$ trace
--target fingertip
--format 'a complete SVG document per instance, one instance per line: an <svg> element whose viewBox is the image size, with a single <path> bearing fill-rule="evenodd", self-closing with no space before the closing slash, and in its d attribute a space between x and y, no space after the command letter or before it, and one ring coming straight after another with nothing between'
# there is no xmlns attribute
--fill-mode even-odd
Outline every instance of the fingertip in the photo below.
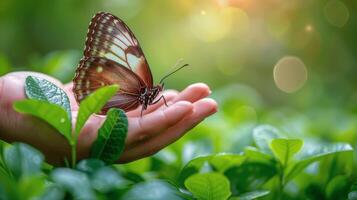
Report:
<svg viewBox="0 0 357 200"><path fill-rule="evenodd" d="M210 98L206 98L202 100L207 106L208 107L209 107L212 113L212 114L217 112L218 110L218 105L216 101L214 99Z"/></svg>
<svg viewBox="0 0 357 200"><path fill-rule="evenodd" d="M190 86L187 87L189 88L199 88L205 90L210 90L209 86L207 84L200 82L199 83L195 83L190 85Z"/></svg>
<svg viewBox="0 0 357 200"><path fill-rule="evenodd" d="M216 101L210 98L206 98L200 100L195 103L194 104L194 110L195 110L194 114L197 118L199 115L201 119L202 116L203 118L211 115L217 112L218 110L218 106Z"/></svg>
<svg viewBox="0 0 357 200"><path fill-rule="evenodd" d="M197 83L193 84L189 86L188 87L189 90L192 90L196 92L200 92L203 95L208 95L212 92L211 91L208 85L204 83Z"/></svg>
<svg viewBox="0 0 357 200"><path fill-rule="evenodd" d="M184 100L192 102L195 102L203 98L207 97L211 93L210 89L206 84L202 83L196 83L189 86L180 93L175 100L176 101Z"/></svg>

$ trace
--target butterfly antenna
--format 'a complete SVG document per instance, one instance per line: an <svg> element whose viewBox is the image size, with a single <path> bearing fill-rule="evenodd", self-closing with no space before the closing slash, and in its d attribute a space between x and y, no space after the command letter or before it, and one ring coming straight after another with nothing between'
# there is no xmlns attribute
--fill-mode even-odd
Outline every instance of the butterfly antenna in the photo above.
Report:
<svg viewBox="0 0 357 200"><path fill-rule="evenodd" d="M185 64L175 70L171 72L166 75L160 80L160 84L162 84L165 79L171 75L175 73L183 68L190 65L186 64Z"/></svg>

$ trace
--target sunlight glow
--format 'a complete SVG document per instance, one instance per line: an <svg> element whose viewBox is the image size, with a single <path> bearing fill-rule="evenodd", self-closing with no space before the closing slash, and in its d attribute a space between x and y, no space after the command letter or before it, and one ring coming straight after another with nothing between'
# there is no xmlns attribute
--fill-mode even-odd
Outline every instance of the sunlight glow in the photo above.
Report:
<svg viewBox="0 0 357 200"><path fill-rule="evenodd" d="M246 30L249 26L249 19L246 13L242 10L238 8L233 8L229 7L225 8L217 8L212 6L204 9L201 8L198 12L193 12L193 15L189 19L189 28L196 37L201 40L205 42L212 42L217 41L222 39L231 33L232 33L232 30L239 26L239 30Z"/></svg>

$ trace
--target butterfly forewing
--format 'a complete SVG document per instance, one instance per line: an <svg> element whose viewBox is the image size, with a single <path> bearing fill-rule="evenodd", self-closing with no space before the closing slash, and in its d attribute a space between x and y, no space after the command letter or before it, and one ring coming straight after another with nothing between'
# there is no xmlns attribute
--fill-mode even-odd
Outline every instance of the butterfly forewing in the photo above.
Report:
<svg viewBox="0 0 357 200"><path fill-rule="evenodd" d="M141 88L146 87L144 82L141 80L142 79L129 69L125 67L120 64L106 58L96 57L91 57L89 58L82 59L78 68L76 75L74 79L74 84L73 91L78 101L82 100L87 96L96 90L104 86L115 84L119 84L120 88L119 92L107 103L103 109L104 112L111 107L117 107L127 111L131 110L135 108L139 105L138 99L140 95Z"/></svg>
<svg viewBox="0 0 357 200"><path fill-rule="evenodd" d="M153 80L151 72L142 50L137 40L132 32L125 24L125 23L115 16L111 15L110 13L100 12L93 17L89 26L84 54L84 58L95 57L103 57L112 60L136 73L146 85L146 86L151 88L153 85Z"/></svg>

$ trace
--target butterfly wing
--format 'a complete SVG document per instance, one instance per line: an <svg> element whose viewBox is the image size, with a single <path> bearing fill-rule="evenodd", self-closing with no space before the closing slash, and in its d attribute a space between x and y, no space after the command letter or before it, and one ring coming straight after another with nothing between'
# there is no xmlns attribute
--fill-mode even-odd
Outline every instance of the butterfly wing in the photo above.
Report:
<svg viewBox="0 0 357 200"><path fill-rule="evenodd" d="M124 22L117 17L109 13L100 12L93 17L90 23L87 35L84 57L90 57L94 56L99 57L103 57L112 60L133 71L138 75L150 89L153 85L153 79L151 71L139 43L132 32Z"/></svg>
<svg viewBox="0 0 357 200"><path fill-rule="evenodd" d="M109 108L114 107L120 108L127 112L134 109L139 106L140 102L139 103L140 92L141 88L146 87L145 83L134 72L122 65L111 60L106 58L96 57L91 57L89 58L85 58L81 60L78 68L77 68L75 77L73 81L74 83L73 90L76 100L79 102L87 96L96 90L104 86L116 84L120 86L119 92L111 99L107 103L102 110L102 113L105 114Z"/></svg>

